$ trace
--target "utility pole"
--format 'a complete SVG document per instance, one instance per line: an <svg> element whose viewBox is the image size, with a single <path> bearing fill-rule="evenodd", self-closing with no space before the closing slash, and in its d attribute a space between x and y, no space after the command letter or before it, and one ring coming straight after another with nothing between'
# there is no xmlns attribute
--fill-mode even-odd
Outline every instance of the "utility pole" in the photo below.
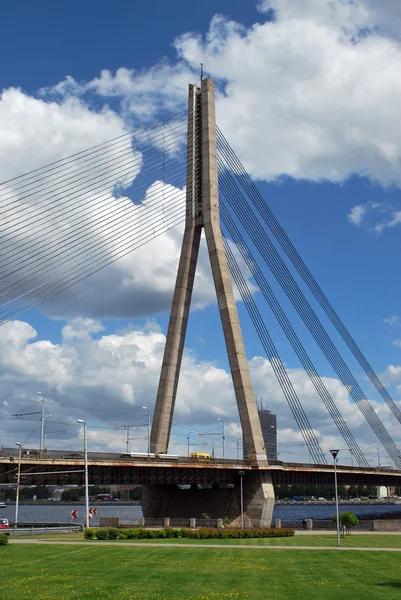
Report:
<svg viewBox="0 0 401 600"><path fill-rule="evenodd" d="M43 392L38 391L37 394L42 396L41 403L42 404L41 411L41 419L40 440L40 455L41 457L42 453L44 442L44 427L45 419L44 421L45 407L45 398Z"/></svg>
<svg viewBox="0 0 401 600"><path fill-rule="evenodd" d="M122 426L126 431L126 451L128 455L129 453L129 446L130 440L129 433L130 435L130 430L133 426L134 425L127 424Z"/></svg>

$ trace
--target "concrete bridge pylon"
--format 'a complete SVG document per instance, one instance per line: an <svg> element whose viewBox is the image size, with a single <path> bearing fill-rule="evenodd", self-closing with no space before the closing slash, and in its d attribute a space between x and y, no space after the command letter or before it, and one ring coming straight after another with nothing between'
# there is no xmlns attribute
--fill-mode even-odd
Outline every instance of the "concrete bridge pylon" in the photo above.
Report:
<svg viewBox="0 0 401 600"><path fill-rule="evenodd" d="M150 451L156 453L167 453L180 372L202 230L204 230L218 304L247 456L253 458L256 470L252 482L252 490L247 490L244 477L244 498L250 498L248 510L253 516L254 526L270 524L274 501L274 492L269 475L257 471L258 464L262 461L266 463L267 458L240 325L220 227L216 135L215 99L213 79L207 78L202 80L200 89L194 85L189 85L188 108L186 205L186 222L171 311L150 439ZM143 516L155 516L157 504L165 510L170 506L169 497L172 491L158 489L164 501L157 503L157 489L144 489ZM184 518L190 513L194 502L181 503ZM205 506L212 502L212 498L206 499L206 490L202 490ZM236 506L236 502L227 499L224 493L225 505ZM174 491L175 504L178 496Z"/></svg>

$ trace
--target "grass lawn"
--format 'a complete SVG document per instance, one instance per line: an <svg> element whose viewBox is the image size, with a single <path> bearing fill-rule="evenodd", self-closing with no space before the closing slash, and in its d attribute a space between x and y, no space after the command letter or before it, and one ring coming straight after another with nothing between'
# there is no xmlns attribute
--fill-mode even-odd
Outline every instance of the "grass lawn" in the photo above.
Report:
<svg viewBox="0 0 401 600"><path fill-rule="evenodd" d="M401 588L401 556L397 553L383 552L377 553L367 552L299 551L273 552L245 549L216 548L156 548L132 546L85 546L77 544L69 546L12 544L0 548L1 577L0 582L0 599L45 600L95 599L170 600L221 600L225 599L256 600L267 599L278 600L300 599L317 600L366 600L399 599Z"/></svg>
<svg viewBox="0 0 401 600"><path fill-rule="evenodd" d="M201 546L206 544L231 545L245 546L249 545L272 546L328 546L335 547L337 543L335 531L333 534L323 535L316 534L302 535L286 538L238 539L228 539L194 540L182 538L174 539L116 540L116 542L127 543L160 543L165 544L178 543L183 545L196 543ZM380 548L401 548L401 535L386 535L374 534L364 535L352 534L341 539L341 545L345 547ZM83 533L44 535L36 536L27 536L27 539L52 540L69 541L84 541ZM110 539L107 543L113 543Z"/></svg>

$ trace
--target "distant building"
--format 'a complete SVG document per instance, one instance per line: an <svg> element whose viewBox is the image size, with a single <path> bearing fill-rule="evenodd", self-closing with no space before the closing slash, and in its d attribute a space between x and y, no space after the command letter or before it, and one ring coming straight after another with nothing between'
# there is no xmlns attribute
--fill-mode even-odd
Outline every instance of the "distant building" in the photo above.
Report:
<svg viewBox="0 0 401 600"><path fill-rule="evenodd" d="M264 408L262 403L259 409L258 407L258 411L263 437L268 461L277 461L277 422L276 415L269 410ZM243 456L245 460L247 456L244 441L243 444Z"/></svg>

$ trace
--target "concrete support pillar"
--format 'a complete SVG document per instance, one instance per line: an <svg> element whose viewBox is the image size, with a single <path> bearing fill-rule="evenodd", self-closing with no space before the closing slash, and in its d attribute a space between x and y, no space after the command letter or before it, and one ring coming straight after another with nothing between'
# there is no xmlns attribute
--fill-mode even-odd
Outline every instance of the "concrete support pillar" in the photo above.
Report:
<svg viewBox="0 0 401 600"><path fill-rule="evenodd" d="M143 517L142 516L139 520L139 527L145 527L145 518Z"/></svg>
<svg viewBox="0 0 401 600"><path fill-rule="evenodd" d="M276 519L274 523L274 527L277 529L281 529L282 525L281 527L281 519Z"/></svg>
<svg viewBox="0 0 401 600"><path fill-rule="evenodd" d="M165 519L164 517L164 528L169 528L170 526L170 518L166 517Z"/></svg>
<svg viewBox="0 0 401 600"><path fill-rule="evenodd" d="M313 530L313 520L311 519L306 519L306 529L309 530Z"/></svg>
<svg viewBox="0 0 401 600"><path fill-rule="evenodd" d="M245 474L243 478L244 500L244 511L251 521L253 527L259 527L263 528L270 527L271 525L275 501L275 497L271 474L267 471L250 471Z"/></svg>
<svg viewBox="0 0 401 600"><path fill-rule="evenodd" d="M201 111L202 119L202 193L203 223L223 330L236 398L241 422L244 441L248 457L255 456L256 460L266 461L266 452L250 376L234 295L227 263L220 225L216 144L216 127L214 93L214 84L212 79L208 78L202 81Z"/></svg>
<svg viewBox="0 0 401 600"><path fill-rule="evenodd" d="M216 526L218 529L222 529L223 527L223 519L219 518L218 517Z"/></svg>
<svg viewBox="0 0 401 600"><path fill-rule="evenodd" d="M168 451L168 447L183 352L198 255L201 236L201 226L195 224L196 200L197 195L195 171L199 170L198 161L196 136L197 108L198 104L196 86L191 85L189 89L188 114L187 184L186 189L186 223L175 287L158 390L157 395L150 439L150 451L156 453L164 453Z"/></svg>
<svg viewBox="0 0 401 600"><path fill-rule="evenodd" d="M190 521L190 527L191 529L195 529L196 527L196 520L195 518L191 518Z"/></svg>

